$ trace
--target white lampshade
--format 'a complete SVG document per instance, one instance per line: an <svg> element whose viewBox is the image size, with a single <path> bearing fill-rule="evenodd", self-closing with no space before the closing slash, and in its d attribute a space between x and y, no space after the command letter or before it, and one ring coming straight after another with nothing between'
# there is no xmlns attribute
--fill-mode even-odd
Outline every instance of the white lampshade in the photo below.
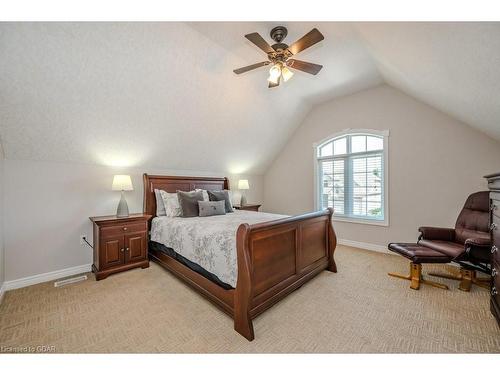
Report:
<svg viewBox="0 0 500 375"><path fill-rule="evenodd" d="M247 190L249 189L249 185L248 180L244 179L243 180L239 180L238 185L238 189L241 190Z"/></svg>
<svg viewBox="0 0 500 375"><path fill-rule="evenodd" d="M112 188L113 191L132 191L133 187L130 176L128 175L115 175L113 179Z"/></svg>

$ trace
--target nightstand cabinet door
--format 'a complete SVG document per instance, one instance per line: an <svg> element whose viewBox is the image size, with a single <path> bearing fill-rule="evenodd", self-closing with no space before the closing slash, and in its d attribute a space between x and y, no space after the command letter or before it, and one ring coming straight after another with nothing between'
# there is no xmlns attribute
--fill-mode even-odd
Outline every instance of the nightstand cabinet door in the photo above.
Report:
<svg viewBox="0 0 500 375"><path fill-rule="evenodd" d="M125 257L124 248L124 238L122 235L110 237L100 239L99 250L99 265L100 269L104 269L125 263L124 262Z"/></svg>
<svg viewBox="0 0 500 375"><path fill-rule="evenodd" d="M146 233L142 232L142 233L130 234L124 235L125 245L125 253L126 257L125 260L127 263L136 261L145 260L147 256Z"/></svg>

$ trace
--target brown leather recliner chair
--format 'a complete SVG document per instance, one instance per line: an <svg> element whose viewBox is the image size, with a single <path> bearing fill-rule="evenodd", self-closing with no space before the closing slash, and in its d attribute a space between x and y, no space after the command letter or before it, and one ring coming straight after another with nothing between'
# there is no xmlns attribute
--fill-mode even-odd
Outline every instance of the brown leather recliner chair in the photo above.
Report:
<svg viewBox="0 0 500 375"><path fill-rule="evenodd" d="M466 291L470 290L471 284L476 284L483 287L489 288L489 278L476 278L476 270L487 274L491 273L490 253L491 243L489 229L489 191L480 191L472 194L468 197L462 210L459 215L454 228L419 227L420 234L418 244L450 256L453 262L460 264L461 268L459 277L455 276L432 273L430 275L452 279L461 280L459 288Z"/></svg>

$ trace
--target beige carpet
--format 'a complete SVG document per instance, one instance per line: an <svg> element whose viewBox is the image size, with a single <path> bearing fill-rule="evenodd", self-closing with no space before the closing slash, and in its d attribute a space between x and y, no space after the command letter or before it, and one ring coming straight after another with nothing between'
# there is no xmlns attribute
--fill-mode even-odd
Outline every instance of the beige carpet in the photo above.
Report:
<svg viewBox="0 0 500 375"><path fill-rule="evenodd" d="M449 292L424 285L418 292L410 289L407 281L387 277L387 271L407 272L408 262L399 257L339 246L336 253L339 274L325 272L254 320L256 339L250 343L232 329L232 320L165 270L153 263L148 270L138 269L112 276L96 283L91 275L88 281L55 289L52 282L7 292L0 309L0 346L5 348L44 345L53 345L57 352L345 352L349 353L438 352L500 352L500 330L490 312L488 291L474 286L472 293L459 292L456 282L441 280L451 287Z"/></svg>

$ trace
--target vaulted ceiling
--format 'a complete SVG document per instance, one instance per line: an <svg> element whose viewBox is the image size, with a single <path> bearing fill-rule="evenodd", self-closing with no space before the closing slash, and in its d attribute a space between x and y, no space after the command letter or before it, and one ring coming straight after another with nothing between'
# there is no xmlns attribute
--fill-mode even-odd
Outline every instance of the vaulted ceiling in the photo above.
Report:
<svg viewBox="0 0 500 375"><path fill-rule="evenodd" d="M276 23L256 23L0 23L0 133L6 158L78 162L171 169L262 173L273 159L313 105L386 82L500 140L500 107L497 103L500 96L500 24L465 23L281 23L288 27L289 33L285 41L291 43L315 26L324 34L325 40L300 54L299 59L324 64L323 70L315 77L299 72L287 83L276 89L267 89L267 68L262 68L236 77L232 69L265 60L265 55L242 36L255 30L270 42L269 31Z"/></svg>
<svg viewBox="0 0 500 375"><path fill-rule="evenodd" d="M357 28L376 62L378 69L387 83L456 118L486 133L500 141L500 23L374 23L358 24Z"/></svg>

